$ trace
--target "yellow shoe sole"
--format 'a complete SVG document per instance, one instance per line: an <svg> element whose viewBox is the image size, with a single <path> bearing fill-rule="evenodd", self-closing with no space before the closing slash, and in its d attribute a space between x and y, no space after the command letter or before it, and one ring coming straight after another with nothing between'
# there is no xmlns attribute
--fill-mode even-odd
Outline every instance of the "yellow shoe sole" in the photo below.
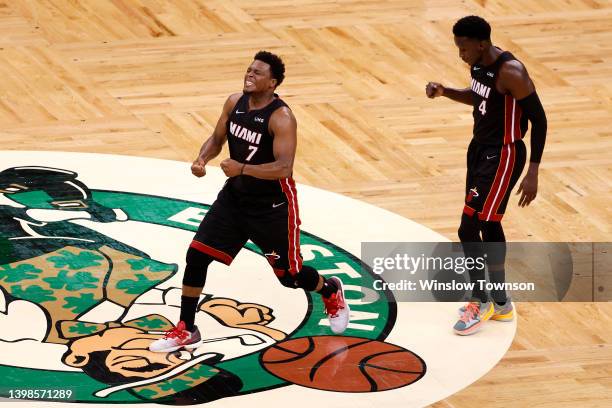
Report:
<svg viewBox="0 0 612 408"><path fill-rule="evenodd" d="M514 318L514 312L512 309L509 313L503 314L493 314L493 317L492 315L491 320L501 321L506 322L512 321Z"/></svg>
<svg viewBox="0 0 612 408"><path fill-rule="evenodd" d="M492 303L490 303L490 307L487 310L482 316L481 314L481 321L484 322L492 318L493 315L494 317L494 307Z"/></svg>

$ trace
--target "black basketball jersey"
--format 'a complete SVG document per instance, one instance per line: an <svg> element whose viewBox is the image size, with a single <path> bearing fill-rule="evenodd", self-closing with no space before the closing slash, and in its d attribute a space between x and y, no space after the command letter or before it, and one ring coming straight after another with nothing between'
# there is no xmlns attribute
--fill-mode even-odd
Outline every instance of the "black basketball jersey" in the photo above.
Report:
<svg viewBox="0 0 612 408"><path fill-rule="evenodd" d="M226 132L231 158L241 163L251 164L255 165L274 162L273 145L274 135L270 133L268 127L270 118L274 111L281 107L288 105L275 94L275 99L263 108L250 111L248 106L249 94L243 94L237 102L228 119ZM282 189L278 180L265 180L246 175L229 178L228 183L233 190L241 194L256 195L264 195L282 193Z"/></svg>
<svg viewBox="0 0 612 408"><path fill-rule="evenodd" d="M510 52L504 51L494 63L488 66L475 65L471 67L471 84L473 103L473 115L474 121L473 134L474 140L482 144L493 145L503 145L512 143L523 138L527 130L528 124L527 116L522 115L521 109L516 100L511 94L501 94L496 88L496 83L501 65L508 60L517 60Z"/></svg>

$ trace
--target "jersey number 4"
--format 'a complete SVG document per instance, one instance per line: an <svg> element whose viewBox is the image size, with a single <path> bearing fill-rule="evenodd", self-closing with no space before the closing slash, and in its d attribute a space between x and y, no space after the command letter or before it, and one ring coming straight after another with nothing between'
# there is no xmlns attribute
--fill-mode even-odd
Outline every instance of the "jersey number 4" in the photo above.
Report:
<svg viewBox="0 0 612 408"><path fill-rule="evenodd" d="M486 100L483 100L480 104L478 110L479 108L479 110L483 116L486 114Z"/></svg>
<svg viewBox="0 0 612 408"><path fill-rule="evenodd" d="M259 147L255 146L249 145L248 148L251 151L246 159L246 161L250 161L256 152L257 152L258 148Z"/></svg>

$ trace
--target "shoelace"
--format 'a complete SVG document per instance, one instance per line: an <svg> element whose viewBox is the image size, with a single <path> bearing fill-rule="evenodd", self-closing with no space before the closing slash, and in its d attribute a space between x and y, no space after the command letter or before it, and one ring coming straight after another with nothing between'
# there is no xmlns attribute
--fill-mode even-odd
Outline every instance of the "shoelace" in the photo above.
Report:
<svg viewBox="0 0 612 408"><path fill-rule="evenodd" d="M338 315L338 310L344 308L339 304L339 300L336 293L334 293L328 298L323 298L323 300L325 307L325 312L332 317L337 317Z"/></svg>
<svg viewBox="0 0 612 408"><path fill-rule="evenodd" d="M164 338L167 339L174 338L178 338L179 340L183 340L187 338L189 335L189 331L188 333L185 329L185 325L181 320L177 326L170 330L166 332L165 331Z"/></svg>
<svg viewBox="0 0 612 408"><path fill-rule="evenodd" d="M473 319L476 315L478 315L480 309L477 303L473 303L471 302L466 305L466 308L461 318L462 321L467 323L468 321Z"/></svg>

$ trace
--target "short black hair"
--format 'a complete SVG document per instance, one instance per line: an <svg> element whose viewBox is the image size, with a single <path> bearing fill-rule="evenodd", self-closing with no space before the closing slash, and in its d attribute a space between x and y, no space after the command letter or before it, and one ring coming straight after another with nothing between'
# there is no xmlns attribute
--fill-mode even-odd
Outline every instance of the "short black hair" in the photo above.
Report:
<svg viewBox="0 0 612 408"><path fill-rule="evenodd" d="M481 40L490 40L491 34L491 28L488 22L479 16L471 15L472 16L467 16L460 19L453 25L453 34L458 37L464 37Z"/></svg>
<svg viewBox="0 0 612 408"><path fill-rule="evenodd" d="M278 56L270 52L266 51L260 51L254 56L254 60L258 60L267 63L270 67L271 74L273 78L277 80L276 87L277 87L283 82L285 75L285 67L282 59Z"/></svg>

